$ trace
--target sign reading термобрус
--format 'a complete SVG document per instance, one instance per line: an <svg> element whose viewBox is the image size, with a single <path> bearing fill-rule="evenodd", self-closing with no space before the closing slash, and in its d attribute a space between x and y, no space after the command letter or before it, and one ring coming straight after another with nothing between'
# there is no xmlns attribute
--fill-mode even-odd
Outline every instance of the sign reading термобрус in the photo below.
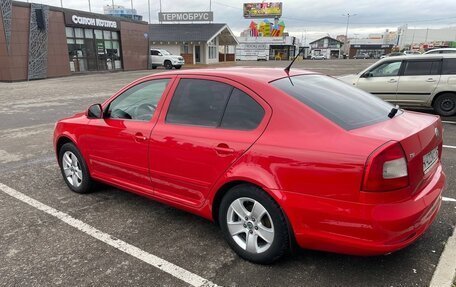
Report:
<svg viewBox="0 0 456 287"><path fill-rule="evenodd" d="M187 22L208 21L213 21L213 12L161 12L159 13L158 14L160 23L161 22Z"/></svg>

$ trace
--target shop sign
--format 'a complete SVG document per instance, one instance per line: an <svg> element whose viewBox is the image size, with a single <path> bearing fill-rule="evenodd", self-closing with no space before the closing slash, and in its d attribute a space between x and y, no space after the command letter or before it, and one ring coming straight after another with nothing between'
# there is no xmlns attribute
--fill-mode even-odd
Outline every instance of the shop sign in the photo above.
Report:
<svg viewBox="0 0 456 287"><path fill-rule="evenodd" d="M92 15L86 15L71 13L65 13L65 21L66 25L75 26L81 26L90 28L113 29L118 29L119 25L118 26L118 21L116 21L104 19L97 17L92 17Z"/></svg>
<svg viewBox="0 0 456 287"><path fill-rule="evenodd" d="M213 12L162 12L158 13L159 22L188 22L209 21L213 21Z"/></svg>

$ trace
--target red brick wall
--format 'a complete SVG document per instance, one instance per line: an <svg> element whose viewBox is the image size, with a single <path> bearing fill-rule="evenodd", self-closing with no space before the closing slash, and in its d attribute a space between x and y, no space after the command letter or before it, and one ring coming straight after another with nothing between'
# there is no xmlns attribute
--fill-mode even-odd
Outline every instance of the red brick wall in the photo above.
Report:
<svg viewBox="0 0 456 287"><path fill-rule="evenodd" d="M123 66L124 70L132 70L147 69L148 58L148 39L144 38L144 33L149 33L148 26L146 23L142 24L133 23L129 22L121 22L121 46L123 57Z"/></svg>
<svg viewBox="0 0 456 287"><path fill-rule="evenodd" d="M9 61L7 51L6 39L4 31L3 22L3 21L2 17L0 12L0 81L10 81L9 65Z"/></svg>
<svg viewBox="0 0 456 287"><path fill-rule="evenodd" d="M65 76L70 75L69 59L68 50L65 31L64 16L62 12L53 11L49 11L48 39L48 59L47 76L52 77Z"/></svg>
<svg viewBox="0 0 456 287"><path fill-rule="evenodd" d="M193 64L193 54L181 54L181 55L184 59L185 60L185 64Z"/></svg>

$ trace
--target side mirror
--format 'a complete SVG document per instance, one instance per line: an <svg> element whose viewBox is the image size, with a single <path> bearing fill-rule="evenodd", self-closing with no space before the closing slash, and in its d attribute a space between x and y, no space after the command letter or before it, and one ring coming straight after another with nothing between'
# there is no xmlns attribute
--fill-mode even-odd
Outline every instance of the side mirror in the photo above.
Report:
<svg viewBox="0 0 456 287"><path fill-rule="evenodd" d="M363 74L362 77L364 78L368 78L373 77L373 74L371 72L367 72Z"/></svg>
<svg viewBox="0 0 456 287"><path fill-rule="evenodd" d="M163 56L162 53L158 53L158 56Z"/></svg>
<svg viewBox="0 0 456 287"><path fill-rule="evenodd" d="M90 106L87 111L87 117L90 119L99 119L103 117L103 115L102 106L99 104L94 104Z"/></svg>

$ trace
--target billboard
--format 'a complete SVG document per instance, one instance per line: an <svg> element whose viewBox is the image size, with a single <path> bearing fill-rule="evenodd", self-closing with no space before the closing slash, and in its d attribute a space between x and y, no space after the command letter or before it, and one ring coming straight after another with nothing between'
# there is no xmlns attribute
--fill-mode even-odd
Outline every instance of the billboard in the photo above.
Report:
<svg viewBox="0 0 456 287"><path fill-rule="evenodd" d="M261 3L244 3L243 10L243 14L244 18L270 18L281 17L282 15L282 2L263 2Z"/></svg>

